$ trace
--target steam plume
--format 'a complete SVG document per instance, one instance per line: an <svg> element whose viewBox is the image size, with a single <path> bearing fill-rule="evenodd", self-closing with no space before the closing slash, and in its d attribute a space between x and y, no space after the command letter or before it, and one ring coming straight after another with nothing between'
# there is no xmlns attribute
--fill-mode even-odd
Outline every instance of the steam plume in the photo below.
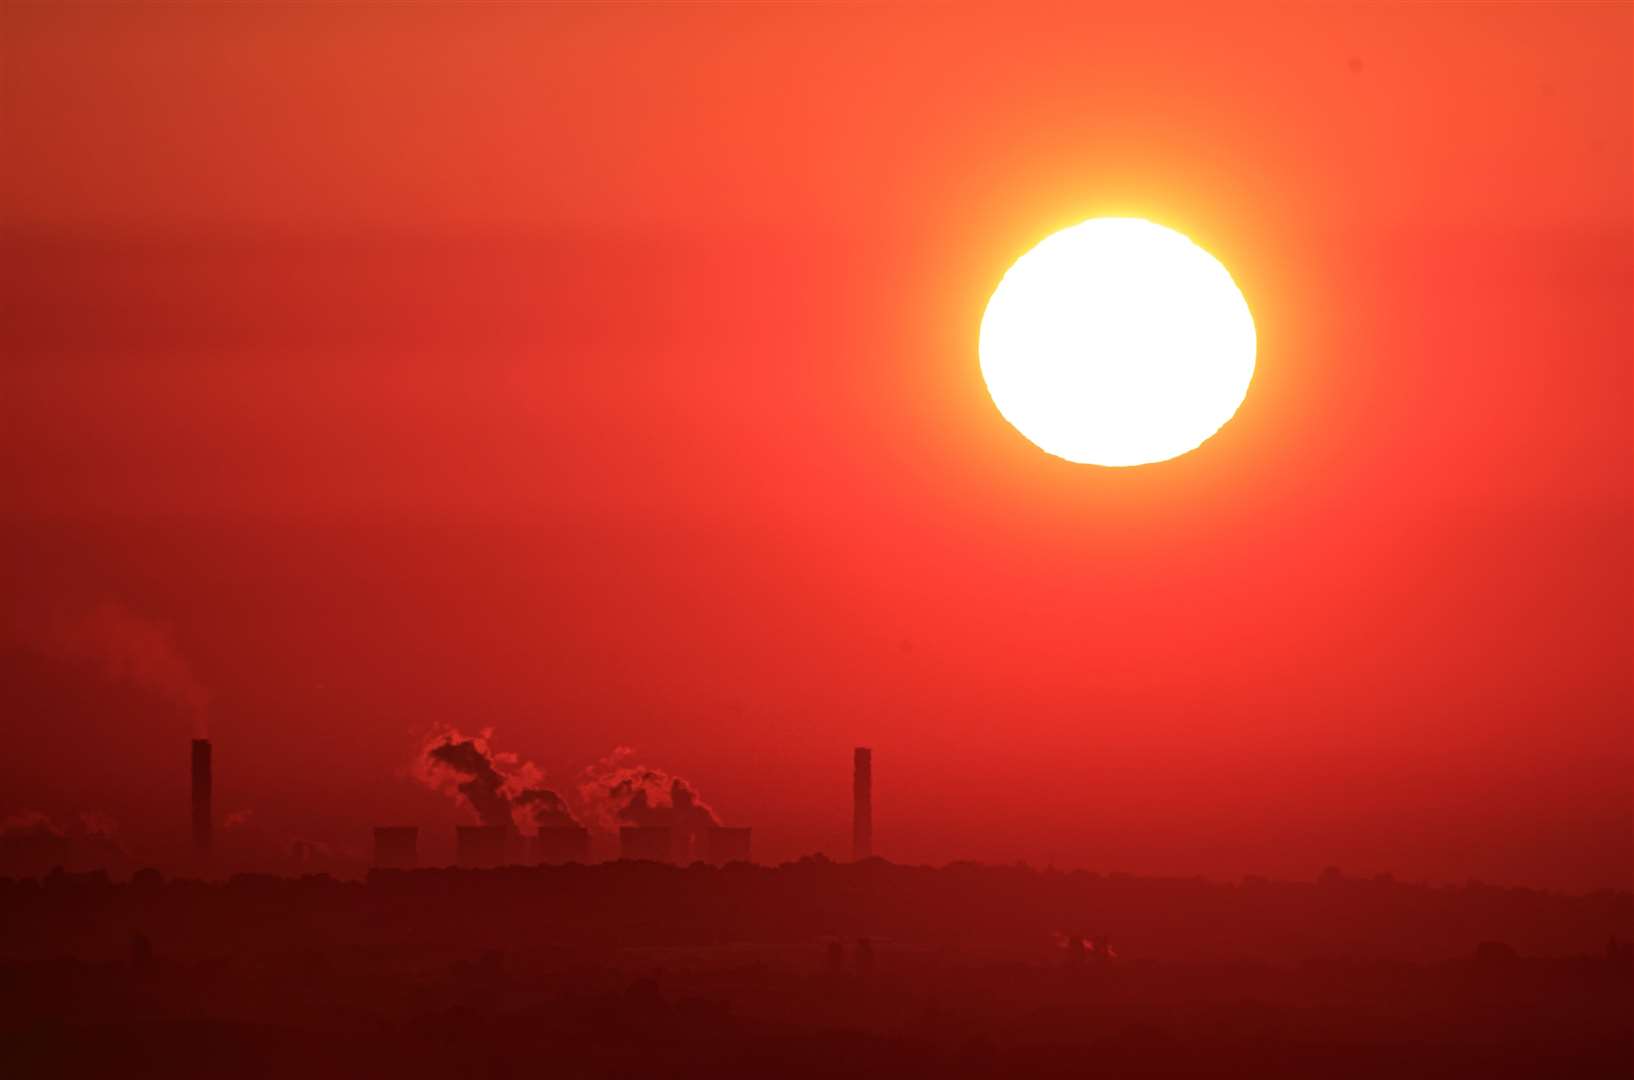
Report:
<svg viewBox="0 0 1634 1080"><path fill-rule="evenodd" d="M493 764L485 748L480 749L476 740L455 741L451 739L429 749L426 754L431 761L466 779L455 781L457 789L485 825L494 826L510 825L513 821L510 801L502 791L505 781Z"/></svg>
<svg viewBox="0 0 1634 1080"><path fill-rule="evenodd" d="M448 728L433 732L422 745L414 771L417 778L428 787L451 795L474 811L483 824L491 826L512 826L524 830L577 824L565 801L555 792L543 786L543 772L531 762L524 762L514 753L493 751L491 744L492 728L484 729L474 736L464 736L457 729Z"/></svg>
<svg viewBox="0 0 1634 1080"><path fill-rule="evenodd" d="M688 834L719 822L713 810L686 780L650 766L626 764L633 755L633 748L621 746L581 772L578 792L587 817L601 828L610 830L622 825L668 825Z"/></svg>
<svg viewBox="0 0 1634 1080"><path fill-rule="evenodd" d="M553 791L537 787L524 789L513 800L513 814L525 813L536 827L548 827L573 826L579 824L563 799Z"/></svg>

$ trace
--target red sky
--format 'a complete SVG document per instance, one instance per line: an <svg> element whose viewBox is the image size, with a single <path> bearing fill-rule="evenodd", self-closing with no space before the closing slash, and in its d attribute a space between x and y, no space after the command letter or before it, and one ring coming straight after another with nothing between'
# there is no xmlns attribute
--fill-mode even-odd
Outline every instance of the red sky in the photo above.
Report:
<svg viewBox="0 0 1634 1080"><path fill-rule="evenodd" d="M359 847L374 822L461 820L403 775L420 733L437 722L486 727L561 784L618 743L693 781L728 821L754 824L761 858L847 850L850 746L876 747L878 849L898 860L1028 860L1145 873L1312 877L1323 865L1416 878L1627 888L1634 863L1631 521L1631 86L1634 19L1627 5L961 7L424 5L98 6L12 4L3 9L5 352L0 499L10 563L0 812L100 810L150 847L184 831L187 720L173 704L50 658L53 628L110 604L167 631L211 699L219 803L296 834ZM1197 453L1133 471L1074 466L1039 452L1001 420L982 387L974 346L983 304L1008 264L1048 232L1097 214L1143 215L1186 232L1231 268L1257 318L1260 367L1238 417Z"/></svg>

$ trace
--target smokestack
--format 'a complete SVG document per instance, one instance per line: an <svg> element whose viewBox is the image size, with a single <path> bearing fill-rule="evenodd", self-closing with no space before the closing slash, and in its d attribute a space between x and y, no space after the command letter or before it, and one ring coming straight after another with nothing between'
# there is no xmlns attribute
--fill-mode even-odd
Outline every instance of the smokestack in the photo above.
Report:
<svg viewBox="0 0 1634 1080"><path fill-rule="evenodd" d="M212 811L212 743L206 739L193 739L191 746L192 813L192 829L195 850L201 854L208 854L212 845L213 830Z"/></svg>
<svg viewBox="0 0 1634 1080"><path fill-rule="evenodd" d="M854 749L854 784L853 859L858 861L870 858L873 854L872 803L872 752L870 748L858 747Z"/></svg>

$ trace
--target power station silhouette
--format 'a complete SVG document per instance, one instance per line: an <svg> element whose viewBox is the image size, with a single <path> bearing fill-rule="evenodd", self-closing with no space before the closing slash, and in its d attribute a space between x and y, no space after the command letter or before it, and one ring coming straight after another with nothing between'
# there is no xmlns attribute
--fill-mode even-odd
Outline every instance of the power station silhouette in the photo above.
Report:
<svg viewBox="0 0 1634 1080"><path fill-rule="evenodd" d="M678 825L630 824L617 829L617 859L625 861L646 861L684 865L696 861L718 866L751 860L752 827L715 824L688 813L692 806L690 789L676 787ZM594 862L591 830L581 825L543 825L526 835L512 825L457 825L454 830L454 865L464 868L490 868L513 865L559 865ZM210 740L201 738L191 741L191 818L193 851L201 864L209 863L213 847L214 746ZM872 748L856 747L853 752L852 856L856 862L873 857ZM371 866L383 869L411 869L422 865L419 825L380 825L373 828Z"/></svg>

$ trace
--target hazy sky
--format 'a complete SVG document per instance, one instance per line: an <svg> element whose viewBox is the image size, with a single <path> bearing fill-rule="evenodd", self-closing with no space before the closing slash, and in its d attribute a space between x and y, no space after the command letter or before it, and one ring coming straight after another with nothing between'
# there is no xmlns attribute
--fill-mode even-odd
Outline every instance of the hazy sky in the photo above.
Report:
<svg viewBox="0 0 1634 1080"><path fill-rule="evenodd" d="M5 348L0 503L10 565L0 812L99 810L152 849L184 835L188 693L155 692L187 677L209 696L219 804L298 834L362 848L369 824L464 820L405 775L419 735L437 723L484 728L562 785L618 744L690 780L770 858L847 849L850 746L875 746L877 848L901 860L1049 858L1108 871L1312 876L1324 865L1417 878L1627 888L1634 863L1631 518L1631 11L1627 5L918 6L33 5L4 6ZM1238 417L1197 453L1133 471L1074 466L1040 453L1001 420L982 387L974 345L984 302L1009 263L1049 232L1099 213L1144 216L1184 231L1231 268L1257 318L1259 370ZM113 620L148 666L111 671L84 630Z"/></svg>

